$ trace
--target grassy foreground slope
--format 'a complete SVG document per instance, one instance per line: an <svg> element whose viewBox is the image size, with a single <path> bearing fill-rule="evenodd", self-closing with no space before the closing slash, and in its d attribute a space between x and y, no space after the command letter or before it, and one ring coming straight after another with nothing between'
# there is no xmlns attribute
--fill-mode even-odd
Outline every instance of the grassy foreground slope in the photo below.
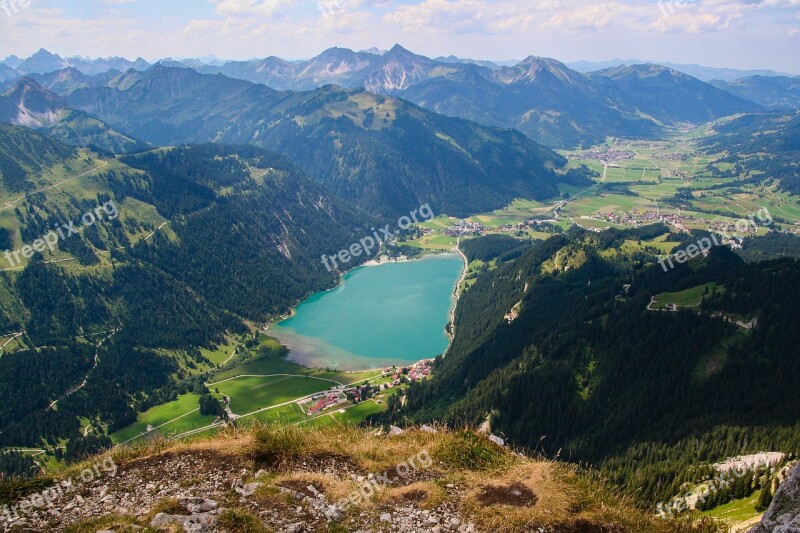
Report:
<svg viewBox="0 0 800 533"><path fill-rule="evenodd" d="M334 531L429 530L438 525L449 530L510 532L535 531L582 532L602 531L655 533L717 531L715 524L668 521L640 512L601 484L565 464L528 458L492 443L486 436L468 431L409 431L392 436L365 429L346 427L286 428L258 425L249 431L227 432L211 440L176 443L158 441L134 448L117 449L113 454L64 471L55 478L75 476L85 466L111 459L117 467L114 477L80 485L83 505L65 506L76 496L68 495L55 503L67 510L58 515L40 514L26 519L33 527L74 532L121 531L187 520L192 512L215 531L246 532L288 530ZM42 485L42 479L22 484L0 486L0 503L15 503ZM112 511L100 501L109 496L123 504Z"/></svg>

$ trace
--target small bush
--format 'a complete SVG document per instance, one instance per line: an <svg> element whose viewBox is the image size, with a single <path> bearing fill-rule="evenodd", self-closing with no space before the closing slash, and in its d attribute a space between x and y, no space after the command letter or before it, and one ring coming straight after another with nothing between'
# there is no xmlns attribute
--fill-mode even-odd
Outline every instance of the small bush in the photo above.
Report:
<svg viewBox="0 0 800 533"><path fill-rule="evenodd" d="M308 435L296 426L278 427L266 425L258 427L253 430L253 436L255 443L255 453L258 455L283 459L294 457L301 454L306 448Z"/></svg>
<svg viewBox="0 0 800 533"><path fill-rule="evenodd" d="M449 467L466 470L479 471L499 469L509 465L512 461L512 456L505 450L483 436L467 430L463 430L448 435L446 441L435 449L434 458Z"/></svg>
<svg viewBox="0 0 800 533"><path fill-rule="evenodd" d="M179 501L175 498L163 498L156 502L148 515L151 519L160 513L163 513L173 515L188 515L190 514L187 509L180 505Z"/></svg>

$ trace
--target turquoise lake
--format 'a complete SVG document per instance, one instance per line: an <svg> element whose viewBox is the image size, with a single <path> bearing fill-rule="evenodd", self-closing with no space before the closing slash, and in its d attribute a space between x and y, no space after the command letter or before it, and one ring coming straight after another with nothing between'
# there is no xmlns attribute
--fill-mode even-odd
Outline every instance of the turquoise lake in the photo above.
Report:
<svg viewBox="0 0 800 533"><path fill-rule="evenodd" d="M442 354L450 344L445 329L455 302L454 290L464 266L459 254L439 254L417 260L361 267L345 275L342 284L329 291L313 295L299 305L293 316L270 327L268 334L275 337L290 349L289 360L311 367L328 367L343 370L359 370L406 364Z"/></svg>

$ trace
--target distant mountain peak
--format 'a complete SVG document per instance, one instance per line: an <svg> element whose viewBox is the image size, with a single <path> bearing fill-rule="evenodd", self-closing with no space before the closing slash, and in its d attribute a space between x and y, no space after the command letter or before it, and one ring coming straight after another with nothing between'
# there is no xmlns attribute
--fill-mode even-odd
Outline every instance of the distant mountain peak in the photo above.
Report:
<svg viewBox="0 0 800 533"><path fill-rule="evenodd" d="M382 50L376 47L374 47L364 50L362 50L358 53L366 53L374 55L381 56L382 56L389 52L386 50Z"/></svg>
<svg viewBox="0 0 800 533"><path fill-rule="evenodd" d="M40 48L37 52L32 55L31 58L45 58L62 59L58 54L54 54L43 48Z"/></svg>
<svg viewBox="0 0 800 533"><path fill-rule="evenodd" d="M571 84L576 83L583 77L578 72L573 71L561 62L554 59L535 56L531 55L513 67L504 69L499 74L499 79L507 84L520 84L527 85L531 84L544 73L549 76L554 77L566 84Z"/></svg>
<svg viewBox="0 0 800 533"><path fill-rule="evenodd" d="M396 44L384 55L394 57L407 57L412 58L423 57L417 55L405 48L399 44Z"/></svg>
<svg viewBox="0 0 800 533"><path fill-rule="evenodd" d="M325 58L333 56L335 57L339 57L343 55L354 55L357 53L352 50L348 48L340 47L332 47L323 51L318 57L323 57Z"/></svg>
<svg viewBox="0 0 800 533"><path fill-rule="evenodd" d="M40 127L52 125L62 118L64 114L70 110L70 106L59 96L43 87L31 77L23 76L12 87L2 94L0 105L0 121L30 127Z"/></svg>
<svg viewBox="0 0 800 533"><path fill-rule="evenodd" d="M558 67L564 69L569 68L559 61L551 58L542 57L531 55L526 58L520 62L517 66L554 67L552 66Z"/></svg>
<svg viewBox="0 0 800 533"><path fill-rule="evenodd" d="M599 71L598 74L608 77L614 78L627 77L634 77L643 78L666 75L680 79L689 79L693 77L669 67L663 65L652 63L642 63L640 64L622 65Z"/></svg>

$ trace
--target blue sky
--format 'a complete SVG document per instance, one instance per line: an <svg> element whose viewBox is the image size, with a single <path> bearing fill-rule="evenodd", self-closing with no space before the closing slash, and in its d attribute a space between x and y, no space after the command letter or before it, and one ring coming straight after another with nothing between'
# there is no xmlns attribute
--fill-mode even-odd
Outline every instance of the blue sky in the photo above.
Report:
<svg viewBox="0 0 800 533"><path fill-rule="evenodd" d="M223 58L242 59L274 55L289 59L307 58L335 45L361 50L373 47L387 49L396 43L427 56L450 55L493 60L520 59L530 55L553 57L563 61L630 58L744 68L768 68L800 75L800 0L617 0L594 2L583 0L61 0L0 0L0 56L15 54L25 57L42 47L62 55L145 57L150 60L163 57L198 57L212 55Z"/></svg>

